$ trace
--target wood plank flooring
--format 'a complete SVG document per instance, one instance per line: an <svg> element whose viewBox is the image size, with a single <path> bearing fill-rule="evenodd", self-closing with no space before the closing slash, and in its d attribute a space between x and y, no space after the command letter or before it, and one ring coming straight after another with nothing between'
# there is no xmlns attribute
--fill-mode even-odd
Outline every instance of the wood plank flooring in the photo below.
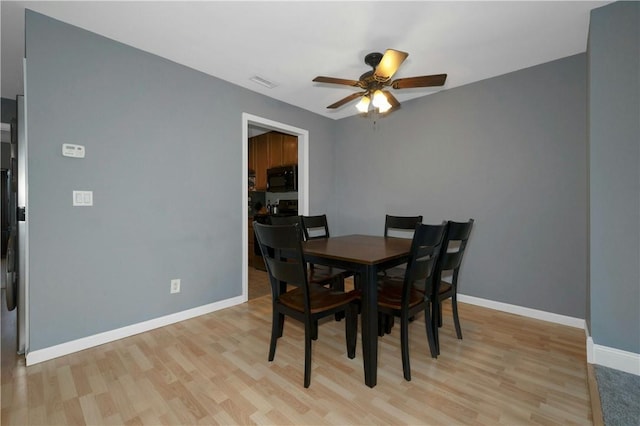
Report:
<svg viewBox="0 0 640 426"><path fill-rule="evenodd" d="M429 356L422 316L410 325L412 382L403 380L398 327L379 340L378 386L370 390L364 383L360 343L354 360L347 359L343 323L330 320L320 325L318 340L313 343L313 365L310 389L303 388L303 328L297 323L288 319L273 362L267 362L270 331L270 295L254 298L247 303L25 368L23 359L6 350L5 331L8 319L3 299L3 322L1 425L106 424L146 425L247 424L335 424L431 424L517 425L534 424L593 424L588 384L584 331L465 304L459 304L464 340L456 340L449 303L444 306L444 325L441 330L441 355L435 360ZM251 273L252 280L267 277Z"/></svg>

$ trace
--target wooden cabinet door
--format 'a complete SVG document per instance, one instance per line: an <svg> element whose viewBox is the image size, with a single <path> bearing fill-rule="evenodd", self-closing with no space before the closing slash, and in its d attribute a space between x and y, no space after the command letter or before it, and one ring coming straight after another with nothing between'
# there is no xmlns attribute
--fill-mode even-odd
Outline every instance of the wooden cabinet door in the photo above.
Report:
<svg viewBox="0 0 640 426"><path fill-rule="evenodd" d="M289 135L283 135L282 152L283 150L283 165L293 165L298 163L298 143L297 136Z"/></svg>
<svg viewBox="0 0 640 426"><path fill-rule="evenodd" d="M264 134L255 137L255 159L256 181L256 191L266 191L267 183L267 171L269 159L269 153L268 134Z"/></svg>
<svg viewBox="0 0 640 426"><path fill-rule="evenodd" d="M283 159L282 140L283 134L276 132L269 132L268 135L269 154L268 168L279 167L283 165Z"/></svg>

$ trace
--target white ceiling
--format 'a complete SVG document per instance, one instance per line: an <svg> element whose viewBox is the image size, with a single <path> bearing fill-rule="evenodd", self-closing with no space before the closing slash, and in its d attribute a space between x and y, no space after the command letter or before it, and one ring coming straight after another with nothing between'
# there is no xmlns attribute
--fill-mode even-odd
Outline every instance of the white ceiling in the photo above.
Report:
<svg viewBox="0 0 640 426"><path fill-rule="evenodd" d="M393 48L411 54L393 78L448 73L445 87L395 90L394 94L400 102L586 51L589 11L610 2L557 1L541 2L509 1L436 2L424 1L401 2L391 1L304 2L298 1L273 2L219 1L175 2L163 1L121 2L68 1L62 2L6 1L1 1L2 97L11 98L22 93L22 61L24 46L24 7L155 54L262 94L334 119L355 115L354 101L337 110L327 110L326 106L352 93L357 88L314 83L310 80L320 75L357 80L361 74L371 69L362 60L367 53ZM249 80L256 75L276 83L277 87L268 89Z"/></svg>

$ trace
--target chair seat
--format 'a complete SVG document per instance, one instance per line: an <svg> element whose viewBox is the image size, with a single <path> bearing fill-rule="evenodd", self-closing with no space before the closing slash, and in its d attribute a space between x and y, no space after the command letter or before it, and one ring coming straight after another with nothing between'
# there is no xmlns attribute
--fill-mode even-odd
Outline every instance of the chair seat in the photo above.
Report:
<svg viewBox="0 0 640 426"><path fill-rule="evenodd" d="M358 289L346 293L317 285L309 285L311 307L309 311L313 314L324 311L330 310L356 300L361 297L361 293ZM281 295L279 299L280 303L292 309L300 312L304 312L304 293L302 288L298 287Z"/></svg>
<svg viewBox="0 0 640 426"><path fill-rule="evenodd" d="M401 279L387 278L379 282L378 289L378 305L381 307L385 307L391 309L399 310L401 309L403 282ZM409 307L412 307L424 302L424 293L414 288L410 290L409 299Z"/></svg>
<svg viewBox="0 0 640 426"><path fill-rule="evenodd" d="M403 280L406 272L406 268L404 267L396 267L392 268L386 269L380 272L379 271L379 276L389 277L392 278L396 278L400 280Z"/></svg>
<svg viewBox="0 0 640 426"><path fill-rule="evenodd" d="M453 285L450 283L446 281L441 281L440 284L439 291L439 295L443 295L452 292L453 288Z"/></svg>
<svg viewBox="0 0 640 426"><path fill-rule="evenodd" d="M351 272L346 270L323 265L314 264L313 268L309 268L308 271L309 276L308 279L310 283L320 283L324 284L337 278L341 276L343 279L351 275Z"/></svg>

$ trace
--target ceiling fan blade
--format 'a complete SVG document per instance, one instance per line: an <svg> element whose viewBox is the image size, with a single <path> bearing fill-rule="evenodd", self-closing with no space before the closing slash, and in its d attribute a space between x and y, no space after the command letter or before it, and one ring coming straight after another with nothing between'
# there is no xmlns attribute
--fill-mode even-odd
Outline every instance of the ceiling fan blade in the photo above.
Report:
<svg viewBox="0 0 640 426"><path fill-rule="evenodd" d="M344 79L322 76L318 76L311 81L315 82L324 83L338 84L350 86L358 86L360 82L355 80Z"/></svg>
<svg viewBox="0 0 640 426"><path fill-rule="evenodd" d="M329 109L335 109L355 99L360 97L366 93L367 92L358 92L360 93L355 93L348 96L332 104L327 107Z"/></svg>
<svg viewBox="0 0 640 426"><path fill-rule="evenodd" d="M399 67L407 57L408 53L391 49L387 49L379 63L375 69L374 76L377 81L387 81L395 74Z"/></svg>
<svg viewBox="0 0 640 426"><path fill-rule="evenodd" d="M386 97L389 103L392 105L391 110L392 110L400 106L400 103L391 92L387 91L383 91L383 93Z"/></svg>
<svg viewBox="0 0 640 426"><path fill-rule="evenodd" d="M421 87L429 87L440 86L444 85L448 74L435 74L437 75L432 75L406 78L398 79L392 82L391 85L394 89L399 89Z"/></svg>

